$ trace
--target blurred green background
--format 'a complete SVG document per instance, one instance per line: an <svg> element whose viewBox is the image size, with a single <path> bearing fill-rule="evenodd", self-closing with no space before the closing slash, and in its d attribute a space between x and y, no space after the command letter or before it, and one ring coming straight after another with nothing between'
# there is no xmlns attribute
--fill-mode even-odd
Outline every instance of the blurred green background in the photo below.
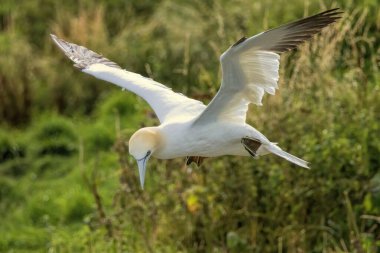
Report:
<svg viewBox="0 0 380 253"><path fill-rule="evenodd" d="M377 0L352 1L264 0L197 0L193 1L105 0L98 1L82 0L1 0L0 7L0 252L356 252L380 252L380 85L379 62L380 9ZM271 154L258 160L238 157L222 157L208 160L199 168L185 168L184 159L165 161L150 159L145 190L140 189L136 164L128 154L127 140L139 127L159 124L151 110L141 98L79 72L51 42L48 34L53 33L67 40L84 45L108 57L127 69L150 77L171 87L175 90L208 103L218 89L220 81L219 55L238 39L332 7L340 7L344 12L342 20L294 52L283 54L281 61L280 88L276 96L265 96L262 107L251 106L248 121L284 149L311 162L312 170L303 170Z"/></svg>

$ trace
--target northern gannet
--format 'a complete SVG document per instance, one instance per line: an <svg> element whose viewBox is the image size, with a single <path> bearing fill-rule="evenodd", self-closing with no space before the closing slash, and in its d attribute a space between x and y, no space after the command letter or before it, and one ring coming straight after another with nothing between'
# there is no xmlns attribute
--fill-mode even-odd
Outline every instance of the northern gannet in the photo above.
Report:
<svg viewBox="0 0 380 253"><path fill-rule="evenodd" d="M270 153L277 155L301 167L309 168L308 162L286 152L269 140L260 132L246 123L246 114L250 103L261 105L262 98L265 93L274 94L278 87L280 54L293 49L319 32L325 27L339 19L342 12L335 8L258 34L249 38L243 37L223 53L220 57L222 72L222 81L219 91L207 106L200 102L173 91L164 85L135 73L124 70L120 66L106 58L82 46L67 42L51 34L51 38L60 49L74 62L74 66L82 71L95 77L115 84L140 96L153 108L161 124L159 126L142 128L133 134L129 141L129 153L136 159L139 171L141 187L143 188L147 162L151 156L161 159L169 159L181 157L188 157L187 163L195 162L199 165L203 158L227 155L248 156L258 157Z"/></svg>

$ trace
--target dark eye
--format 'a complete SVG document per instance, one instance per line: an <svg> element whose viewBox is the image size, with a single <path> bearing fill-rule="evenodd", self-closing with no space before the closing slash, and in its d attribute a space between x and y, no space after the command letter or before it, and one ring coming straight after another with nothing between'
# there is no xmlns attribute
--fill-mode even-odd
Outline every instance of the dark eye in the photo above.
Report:
<svg viewBox="0 0 380 253"><path fill-rule="evenodd" d="M151 153L151 151L148 151L146 155L147 156L149 156Z"/></svg>

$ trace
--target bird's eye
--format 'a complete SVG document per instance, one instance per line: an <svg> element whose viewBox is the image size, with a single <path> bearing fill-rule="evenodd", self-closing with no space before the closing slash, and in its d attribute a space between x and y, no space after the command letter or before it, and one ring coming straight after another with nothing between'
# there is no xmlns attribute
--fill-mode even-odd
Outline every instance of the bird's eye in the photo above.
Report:
<svg viewBox="0 0 380 253"><path fill-rule="evenodd" d="M146 155L147 156L149 156L151 153L151 151L148 151Z"/></svg>

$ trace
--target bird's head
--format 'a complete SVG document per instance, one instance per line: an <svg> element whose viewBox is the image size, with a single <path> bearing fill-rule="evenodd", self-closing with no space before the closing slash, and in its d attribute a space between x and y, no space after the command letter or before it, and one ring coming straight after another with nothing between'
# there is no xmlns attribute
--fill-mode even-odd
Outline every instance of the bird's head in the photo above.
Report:
<svg viewBox="0 0 380 253"><path fill-rule="evenodd" d="M161 136L160 132L157 128L153 127L146 127L148 128L143 128L139 130L133 134L129 141L129 153L136 159L138 166L141 186L143 189L147 162L161 144Z"/></svg>

